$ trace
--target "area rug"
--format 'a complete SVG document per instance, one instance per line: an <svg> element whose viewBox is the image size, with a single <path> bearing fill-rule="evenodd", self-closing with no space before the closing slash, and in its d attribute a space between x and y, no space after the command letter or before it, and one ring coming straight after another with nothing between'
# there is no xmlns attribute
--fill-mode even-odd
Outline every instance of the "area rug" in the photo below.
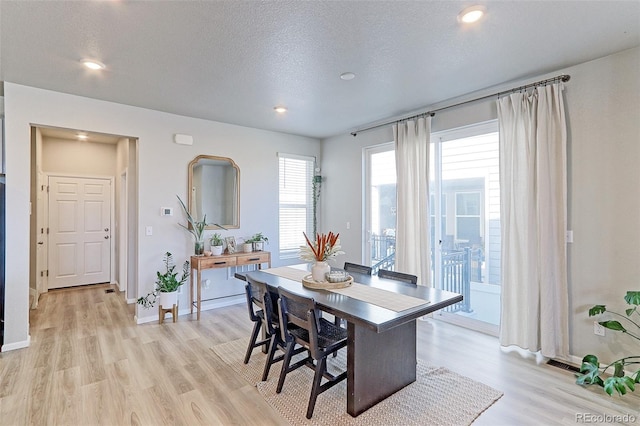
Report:
<svg viewBox="0 0 640 426"><path fill-rule="evenodd" d="M503 395L500 391L441 367L431 367L418 362L416 381L353 419L346 411L346 380L318 396L312 420L308 420L305 416L310 393L313 370L303 367L287 375L282 392L277 395L275 391L281 364L277 364L272 367L267 381L260 381L266 355L256 348L248 364L242 364L248 342L244 338L215 346L211 348L222 360L247 381L256 386L259 392L271 406L292 425L438 425L469 425L483 412ZM346 365L346 350L340 350L336 358L329 357L328 362L330 371L343 371Z"/></svg>

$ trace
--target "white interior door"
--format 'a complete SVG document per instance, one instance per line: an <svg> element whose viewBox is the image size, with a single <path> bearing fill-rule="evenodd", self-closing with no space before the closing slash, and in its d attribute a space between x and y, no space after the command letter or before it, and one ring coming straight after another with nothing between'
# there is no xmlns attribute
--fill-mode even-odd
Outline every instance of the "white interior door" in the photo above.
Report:
<svg viewBox="0 0 640 426"><path fill-rule="evenodd" d="M110 282L111 224L111 183L109 179L93 178L63 177L50 176L49 181L49 254L48 258L49 272L48 289L99 283Z"/></svg>

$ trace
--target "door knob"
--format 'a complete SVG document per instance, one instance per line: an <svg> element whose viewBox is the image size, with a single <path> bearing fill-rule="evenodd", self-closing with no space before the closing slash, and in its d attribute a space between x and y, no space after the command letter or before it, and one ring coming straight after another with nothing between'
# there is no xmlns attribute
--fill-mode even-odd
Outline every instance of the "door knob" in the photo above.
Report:
<svg viewBox="0 0 640 426"><path fill-rule="evenodd" d="M38 241L37 243L38 245L42 245L45 243L42 241Z"/></svg>
<svg viewBox="0 0 640 426"><path fill-rule="evenodd" d="M104 229L105 232L108 232L109 230L108 226L107 228Z"/></svg>
<svg viewBox="0 0 640 426"><path fill-rule="evenodd" d="M105 236L104 239L109 239L109 236Z"/></svg>

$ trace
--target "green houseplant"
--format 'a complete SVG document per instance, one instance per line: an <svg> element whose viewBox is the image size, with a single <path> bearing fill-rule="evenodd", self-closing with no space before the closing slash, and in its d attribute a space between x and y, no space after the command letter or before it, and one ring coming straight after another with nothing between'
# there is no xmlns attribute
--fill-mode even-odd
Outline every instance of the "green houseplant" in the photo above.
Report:
<svg viewBox="0 0 640 426"><path fill-rule="evenodd" d="M212 254L215 255L220 255L222 254L222 250L224 243L224 241L222 237L219 233L214 233L210 238L210 242Z"/></svg>
<svg viewBox="0 0 640 426"><path fill-rule="evenodd" d="M157 271L156 286L154 290L146 295L137 299L137 303L141 305L146 309L153 307L156 303L161 293L173 293L177 291L181 285L185 283L190 273L189 261L185 261L182 268L182 274L180 278L178 278L178 274L175 270L176 265L174 263L172 254L169 252L165 252L163 261L165 266L165 271L163 272Z"/></svg>
<svg viewBox="0 0 640 426"><path fill-rule="evenodd" d="M581 385L597 384L602 387L607 394L612 395L614 391L621 395L627 394L627 389L633 392L636 384L640 383L640 355L625 356L601 368L598 358L590 353L583 358L580 372L577 376L577 383ZM596 305L589 309L589 317L608 313L615 317L620 317L624 321L611 320L599 321L599 324L607 329L620 332L640 341L640 312L638 308L640 304L640 291L628 291L623 299L631 307L625 310L625 315L607 309L605 305ZM613 375L606 377L607 371L613 367Z"/></svg>
<svg viewBox="0 0 640 426"><path fill-rule="evenodd" d="M259 232L255 234L246 242L251 242L253 245L253 250L256 251L260 251L264 250L264 244L266 243L268 244L269 239L260 232Z"/></svg>
<svg viewBox="0 0 640 426"><path fill-rule="evenodd" d="M185 229L193 235L195 239L195 255L202 255L204 252L204 242L203 235L207 225L206 220L206 214L202 221L198 221L191 215L183 201L177 196L181 206L187 218L188 226L178 224Z"/></svg>

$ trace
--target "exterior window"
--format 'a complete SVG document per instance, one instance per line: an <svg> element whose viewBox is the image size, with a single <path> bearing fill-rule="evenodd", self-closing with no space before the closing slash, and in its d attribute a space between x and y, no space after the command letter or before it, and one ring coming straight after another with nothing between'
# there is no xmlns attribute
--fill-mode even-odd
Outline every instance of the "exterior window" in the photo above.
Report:
<svg viewBox="0 0 640 426"><path fill-rule="evenodd" d="M456 195L456 239L468 242L470 241L478 243L482 237L481 228L481 192L458 192Z"/></svg>
<svg viewBox="0 0 640 426"><path fill-rule="evenodd" d="M316 158L279 153L279 250L280 260L298 257L299 247L305 244L303 232L311 237L313 232L313 206L312 185Z"/></svg>

